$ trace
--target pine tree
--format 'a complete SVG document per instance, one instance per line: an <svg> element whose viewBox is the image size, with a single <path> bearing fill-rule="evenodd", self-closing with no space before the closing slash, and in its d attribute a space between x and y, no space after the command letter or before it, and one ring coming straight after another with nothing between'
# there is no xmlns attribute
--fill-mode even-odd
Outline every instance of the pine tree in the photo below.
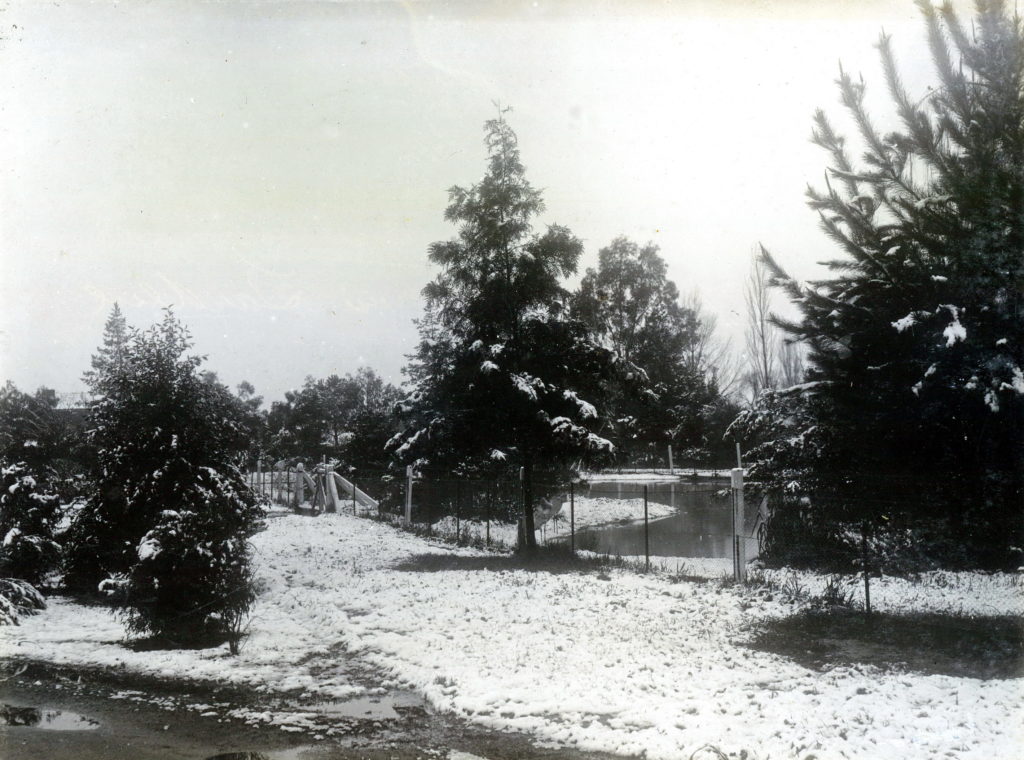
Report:
<svg viewBox="0 0 1024 760"><path fill-rule="evenodd" d="M464 472L504 471L514 475L522 467L525 547L534 548L533 502L537 472L551 474L571 460L611 452L612 444L595 432L601 422L595 402L613 363L610 354L593 343L584 324L567 316L568 295L558 280L575 272L583 244L566 229L553 224L541 236L532 232L533 219L543 210L542 195L527 182L514 133L502 115L485 123L488 170L481 182L468 189L453 186L445 218L460 227L457 239L432 244L428 257L443 270L424 290L427 311L419 323L420 343L407 371L414 389L401 405L409 426L389 443L402 459Z"/></svg>
<svg viewBox="0 0 1024 760"><path fill-rule="evenodd" d="M124 591L126 618L130 632L159 634L177 642L215 637L228 637L253 598L248 579L249 553L246 539L258 526L259 509L255 495L247 488L237 465L248 448L245 408L227 388L199 370L203 359L188 353L191 343L189 334L168 309L162 321L145 331L133 331L125 344L121 361L103 364L94 377L92 389L99 397L93 408L90 423L97 456L94 491L72 528L68 580L86 588L106 579Z"/></svg>
<svg viewBox="0 0 1024 760"><path fill-rule="evenodd" d="M819 212L822 228L843 253L829 264L835 276L804 286L792 280L766 251L763 259L801 311L801 319L778 324L810 347L807 395L813 396L809 424L831 453L813 469L818 487L832 486L837 501L859 499L864 515L878 521L927 516L945 518L951 535L963 540L981 561L1007 564L1024 537L1020 507L1024 499L1024 180L1024 35L1019 17L1009 15L1002 1L980 0L974 30L970 34L948 4L939 9L919 2L939 82L924 98L913 97L903 88L889 36L879 41L882 65L902 128L884 136L873 125L864 107L865 84L841 70L838 83L842 101L866 146L861 166L855 166L844 141L821 110L816 114L813 138L832 157L824 191L809 190L810 205Z"/></svg>
<svg viewBox="0 0 1024 760"><path fill-rule="evenodd" d="M91 369L84 374L83 379L87 385L96 392L100 390L98 384L103 378L114 376L123 363L128 342L132 331L120 309L119 304L115 302L105 324L102 342L96 353L91 358Z"/></svg>

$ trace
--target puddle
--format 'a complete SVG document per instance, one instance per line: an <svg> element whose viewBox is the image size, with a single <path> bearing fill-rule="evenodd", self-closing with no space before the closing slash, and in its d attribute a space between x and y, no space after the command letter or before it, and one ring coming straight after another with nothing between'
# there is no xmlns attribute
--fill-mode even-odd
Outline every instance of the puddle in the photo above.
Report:
<svg viewBox="0 0 1024 760"><path fill-rule="evenodd" d="M75 731L96 729L100 726L100 722L69 711L41 709L32 707L18 707L10 705L0 705L0 725L29 727L52 731Z"/></svg>
<svg viewBox="0 0 1024 760"><path fill-rule="evenodd" d="M364 720L398 720L411 712L422 711L425 715L426 703L422 698L411 692L399 692L383 696L371 696L339 701L315 702L311 704L294 705L323 716L348 718Z"/></svg>
<svg viewBox="0 0 1024 760"><path fill-rule="evenodd" d="M313 746L303 746L280 751L272 751L267 753L257 752L234 752L222 753L206 758L206 760L300 760L304 755L304 753L314 750Z"/></svg>

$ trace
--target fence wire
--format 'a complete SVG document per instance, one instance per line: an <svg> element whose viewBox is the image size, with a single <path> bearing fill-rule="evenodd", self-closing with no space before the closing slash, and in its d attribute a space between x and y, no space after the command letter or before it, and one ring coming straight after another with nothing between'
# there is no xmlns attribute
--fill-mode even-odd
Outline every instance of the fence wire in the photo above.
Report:
<svg viewBox="0 0 1024 760"><path fill-rule="evenodd" d="M759 555L758 531L764 520L756 500L746 498L738 526L734 521L734 497L728 479L693 473L684 477L651 481L598 479L569 485L541 480L533 483L536 538L539 545L558 546L586 555L680 572L714 576L731 573L737 535L747 562ZM363 473L342 475L373 502L368 502L339 487L338 500L333 505L326 483L330 469L312 464L302 472L296 467L250 474L250 484L277 505L309 512L336 510L408 527L419 533L466 545L512 550L518 545L524 495L521 481L510 479L476 480L471 478L428 476L414 478L410 498L407 478L391 473ZM410 521L405 526L407 499Z"/></svg>

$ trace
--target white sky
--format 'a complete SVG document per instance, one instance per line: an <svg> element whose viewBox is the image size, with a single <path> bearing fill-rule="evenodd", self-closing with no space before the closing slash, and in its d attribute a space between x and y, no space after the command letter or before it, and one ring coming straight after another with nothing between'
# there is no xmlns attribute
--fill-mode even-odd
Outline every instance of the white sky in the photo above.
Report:
<svg viewBox="0 0 1024 760"><path fill-rule="evenodd" d="M509 103L529 181L544 190L547 208L540 222L565 224L586 242L585 267L616 234L658 243L682 292L697 288L725 332L741 344L742 288L754 243L763 242L800 278L816 276L815 263L835 253L803 202L806 183L820 184L827 157L809 142L813 109L824 106L842 124L835 86L838 62L865 75L879 118L890 113L874 46L881 28L893 35L906 85L919 94L931 80L921 23L912 1L835 2L479 3L113 2L13 2L0 10L0 377L30 391L40 384L76 391L115 299L135 326L149 325L171 303L220 377L232 385L247 378L269 402L304 380L370 365L394 382L416 336L411 320L421 313L420 290L435 273L425 258L429 243L455 235L443 218L449 186L476 182L484 172L483 122L494 114L493 100Z"/></svg>

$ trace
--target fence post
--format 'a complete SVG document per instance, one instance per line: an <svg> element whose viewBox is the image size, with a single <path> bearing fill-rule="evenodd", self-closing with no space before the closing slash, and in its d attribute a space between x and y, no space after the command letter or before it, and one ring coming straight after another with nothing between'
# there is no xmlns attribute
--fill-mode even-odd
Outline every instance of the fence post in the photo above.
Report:
<svg viewBox="0 0 1024 760"><path fill-rule="evenodd" d="M356 491L356 485L354 479L350 479L350 483L352 491L352 496L353 516L358 516L357 506ZM350 477L354 473L350 472Z"/></svg>
<svg viewBox="0 0 1024 760"><path fill-rule="evenodd" d="M491 542L490 535L490 519L491 505L493 501L494 491L493 483L488 491L486 502L486 510L485 514L486 524L486 544L489 548Z"/></svg>
<svg viewBox="0 0 1024 760"><path fill-rule="evenodd" d="M743 469L738 467L731 470L731 486L733 494L733 555L734 577L737 582L742 582L745 578L745 546L742 536L744 518Z"/></svg>
<svg viewBox="0 0 1024 760"><path fill-rule="evenodd" d="M317 478L317 485L318 491L322 492L323 498L323 511L328 512L328 489L327 476L326 455L322 455L320 473Z"/></svg>
<svg viewBox="0 0 1024 760"><path fill-rule="evenodd" d="M461 496L461 481L457 480L456 483L455 511L456 523L456 544L460 544L461 532L460 508Z"/></svg>
<svg viewBox="0 0 1024 760"><path fill-rule="evenodd" d="M650 568L649 541L648 506L648 485L644 483L643 490L644 514L644 537L645 559L645 572L649 572Z"/></svg>
<svg viewBox="0 0 1024 760"><path fill-rule="evenodd" d="M408 465L406 469L406 476L407 482L406 487L405 502L404 525L407 527L411 525L412 492L413 480L413 469L412 465Z"/></svg>
<svg viewBox="0 0 1024 760"><path fill-rule="evenodd" d="M570 482L570 523L571 545L571 551L574 557L575 555L575 531L574 508L574 492L575 484Z"/></svg>
<svg viewBox="0 0 1024 760"><path fill-rule="evenodd" d="M867 521L862 522L862 567L864 575L865 601L865 611L866 615L870 616L872 611L870 597L869 568L868 563L869 557L869 553L867 537L868 531Z"/></svg>
<svg viewBox="0 0 1024 760"><path fill-rule="evenodd" d="M296 507L300 507L304 503L305 489L305 483L303 475L304 471L304 466L302 462L299 462L296 467Z"/></svg>
<svg viewBox="0 0 1024 760"><path fill-rule="evenodd" d="M670 475L674 475L673 451L670 443L668 446L668 458Z"/></svg>

